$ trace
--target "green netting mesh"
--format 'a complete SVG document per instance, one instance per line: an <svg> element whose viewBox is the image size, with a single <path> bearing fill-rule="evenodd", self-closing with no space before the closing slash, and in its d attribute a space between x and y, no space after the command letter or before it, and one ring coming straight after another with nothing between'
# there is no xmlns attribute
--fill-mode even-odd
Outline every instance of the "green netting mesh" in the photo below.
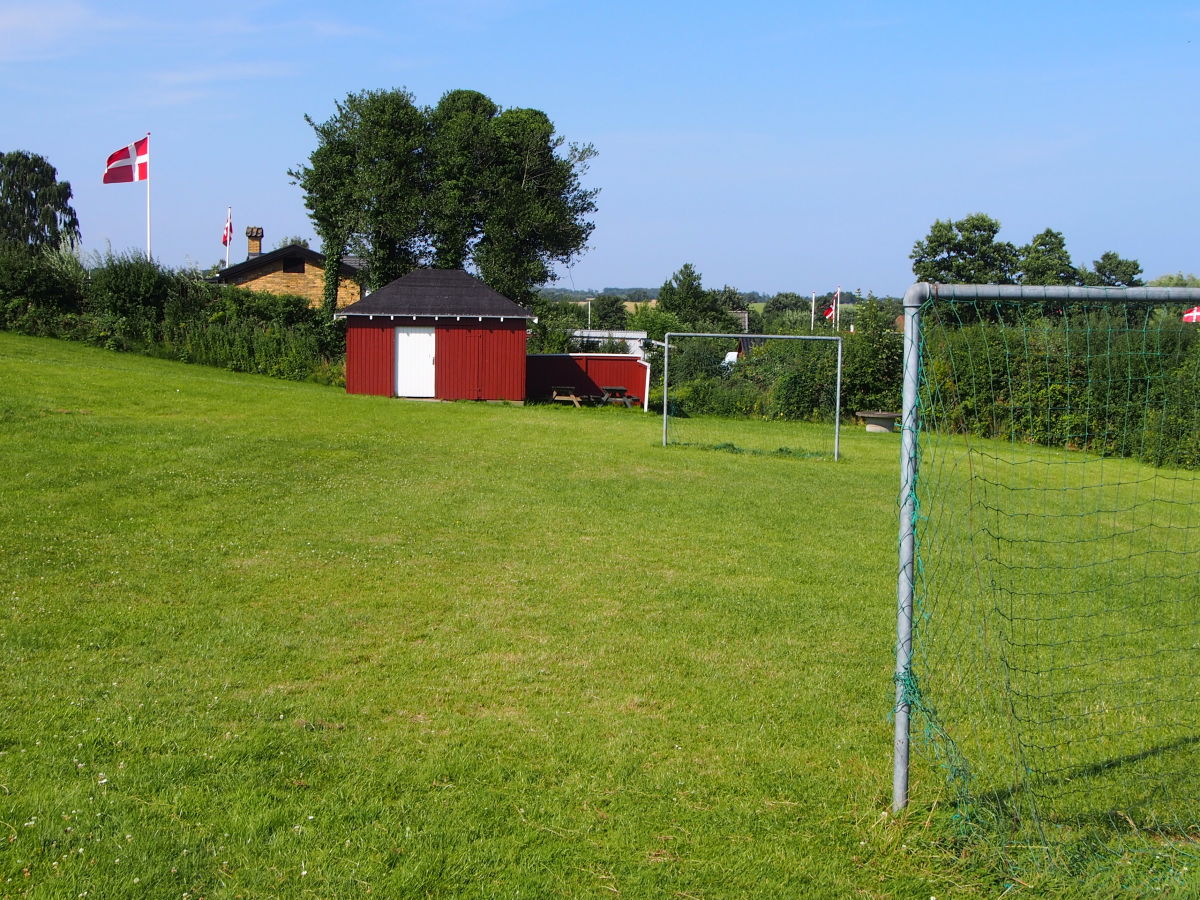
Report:
<svg viewBox="0 0 1200 900"><path fill-rule="evenodd" d="M912 671L903 678L917 733L954 788L959 818L970 835L999 844L1011 868L1054 866L1084 875L1098 868L1128 866L1129 883L1172 882L1200 858L1200 326L1182 323L1180 306L1069 301L1041 302L931 300L921 309L916 583Z"/></svg>
<svg viewBox="0 0 1200 900"><path fill-rule="evenodd" d="M734 452L828 459L835 457L835 419L838 401L838 343L826 337L772 336L730 336L720 337L671 335L668 379L664 386L664 399L668 413L664 437L666 444ZM730 418L742 419L736 429L730 428Z"/></svg>

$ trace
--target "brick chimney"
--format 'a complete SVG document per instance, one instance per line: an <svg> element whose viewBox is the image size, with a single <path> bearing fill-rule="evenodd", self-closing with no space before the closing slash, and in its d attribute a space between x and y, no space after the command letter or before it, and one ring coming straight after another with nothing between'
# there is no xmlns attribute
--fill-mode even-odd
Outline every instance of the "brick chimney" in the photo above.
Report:
<svg viewBox="0 0 1200 900"><path fill-rule="evenodd" d="M252 259L261 255L262 249L263 227L251 226L246 228L245 234L248 240L248 244L247 259Z"/></svg>

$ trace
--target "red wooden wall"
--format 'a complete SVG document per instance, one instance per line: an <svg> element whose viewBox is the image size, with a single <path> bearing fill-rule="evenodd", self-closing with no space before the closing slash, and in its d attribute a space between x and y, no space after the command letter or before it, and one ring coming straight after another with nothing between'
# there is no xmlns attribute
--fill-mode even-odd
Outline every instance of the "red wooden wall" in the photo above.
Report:
<svg viewBox="0 0 1200 900"><path fill-rule="evenodd" d="M526 376L526 322L520 319L471 321L393 320L387 319L363 320L349 317L346 335L346 389L348 393L395 396L395 351L394 330L397 324L435 324L435 397L445 400L524 400Z"/></svg>
<svg viewBox="0 0 1200 900"><path fill-rule="evenodd" d="M388 320L365 321L349 317L346 334L346 389L348 393L393 396L395 388L394 337L394 325Z"/></svg>
<svg viewBox="0 0 1200 900"><path fill-rule="evenodd" d="M524 319L464 322L438 322L436 329L435 393L437 398L445 400L501 400L522 401L525 397L526 367L526 323Z"/></svg>
<svg viewBox="0 0 1200 900"><path fill-rule="evenodd" d="M527 357L526 394L529 398L550 398L554 386L574 386L578 393L599 396L605 386L623 386L645 405L649 367L637 356L612 354L558 354L554 355L531 355Z"/></svg>

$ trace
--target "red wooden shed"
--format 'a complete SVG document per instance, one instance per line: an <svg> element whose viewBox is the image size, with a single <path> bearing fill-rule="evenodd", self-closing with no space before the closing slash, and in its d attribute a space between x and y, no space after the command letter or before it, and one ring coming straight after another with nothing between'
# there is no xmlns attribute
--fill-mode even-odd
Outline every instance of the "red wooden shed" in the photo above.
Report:
<svg viewBox="0 0 1200 900"><path fill-rule="evenodd" d="M350 393L457 400L521 400L525 399L527 325L534 315L463 270L417 269L335 313L335 317L346 319L346 389Z"/></svg>

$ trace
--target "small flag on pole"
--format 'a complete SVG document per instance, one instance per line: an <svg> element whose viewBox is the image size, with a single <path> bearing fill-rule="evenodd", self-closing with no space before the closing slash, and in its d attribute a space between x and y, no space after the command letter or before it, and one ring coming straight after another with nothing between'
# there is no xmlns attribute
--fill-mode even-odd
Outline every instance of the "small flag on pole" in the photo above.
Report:
<svg viewBox="0 0 1200 900"><path fill-rule="evenodd" d="M825 319L831 319L834 317L836 309L836 304L832 304L825 309L823 314Z"/></svg>
<svg viewBox="0 0 1200 900"><path fill-rule="evenodd" d="M231 206L227 211L227 217L222 236L221 241L224 246L228 247L233 236L233 230L231 214Z"/></svg>
<svg viewBox="0 0 1200 900"><path fill-rule="evenodd" d="M104 184L144 181L149 180L149 134L147 136L113 153L108 157L103 179Z"/></svg>
<svg viewBox="0 0 1200 900"><path fill-rule="evenodd" d="M1200 306L1189 309L1182 316L1183 321L1187 323L1200 323Z"/></svg>

